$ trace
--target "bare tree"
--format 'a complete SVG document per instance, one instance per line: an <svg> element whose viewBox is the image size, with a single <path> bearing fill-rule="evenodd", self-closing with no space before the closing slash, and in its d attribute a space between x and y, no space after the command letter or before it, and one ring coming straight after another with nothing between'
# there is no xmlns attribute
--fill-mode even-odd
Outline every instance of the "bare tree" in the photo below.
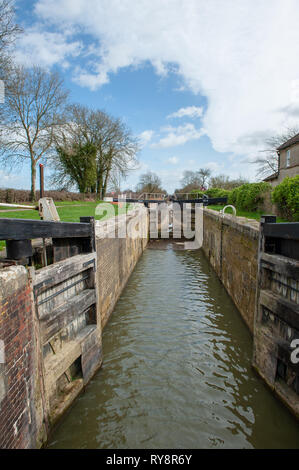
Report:
<svg viewBox="0 0 299 470"><path fill-rule="evenodd" d="M199 169L197 173L198 173L200 180L201 187L206 187L206 185L210 176L211 176L211 170L207 168L203 168Z"/></svg>
<svg viewBox="0 0 299 470"><path fill-rule="evenodd" d="M22 67L15 67L7 84L5 106L7 110L6 118L0 129L0 142L3 162L11 167L26 160L30 160L31 168L31 199L35 201L36 181L36 166L38 161L45 158L53 151L54 137L59 127L63 122L63 110L68 94L63 85L63 81L58 73L49 72L39 67L28 68Z"/></svg>
<svg viewBox="0 0 299 470"><path fill-rule="evenodd" d="M263 179L269 176L278 172L279 166L279 158L277 152L277 148L285 142L293 137L299 133L299 126L297 127L287 128L283 133L274 135L274 136L266 140L265 150L261 150L260 155L253 160L252 161L253 164L257 165L257 177Z"/></svg>
<svg viewBox="0 0 299 470"><path fill-rule="evenodd" d="M249 182L248 180L240 176L239 178L231 179L229 176L221 174L210 178L209 185L210 188L219 188L227 190L230 190Z"/></svg>
<svg viewBox="0 0 299 470"><path fill-rule="evenodd" d="M187 192L191 191L195 189L199 189L205 186L211 174L211 170L207 168L202 168L196 171L194 171L188 170L184 171L183 176L181 180L181 183L182 187L180 191L184 191Z"/></svg>
<svg viewBox="0 0 299 470"><path fill-rule="evenodd" d="M141 175L139 179L139 182L136 188L136 191L140 193L160 193L165 192L162 188L162 184L161 180L158 175L153 172L149 171L148 172Z"/></svg>
<svg viewBox="0 0 299 470"><path fill-rule="evenodd" d="M14 2L13 0L0 0L0 77L2 80L6 78L7 69L10 64L10 57L8 53L10 47L13 43L18 35L23 31L15 22L14 17L15 17Z"/></svg>
<svg viewBox="0 0 299 470"><path fill-rule="evenodd" d="M184 188L191 185L198 187L199 187L200 183L199 174L198 176L197 172L189 170L187 170L183 172L183 177L181 178L181 182L182 188Z"/></svg>
<svg viewBox="0 0 299 470"><path fill-rule="evenodd" d="M16 37L22 30L14 21L15 12L14 5L14 0L1 0L0 3L0 52L2 52L14 41Z"/></svg>
<svg viewBox="0 0 299 470"><path fill-rule="evenodd" d="M108 193L120 193L121 191L121 183L124 178L121 173L117 169L112 171L111 171L108 183L107 190Z"/></svg>
<svg viewBox="0 0 299 470"><path fill-rule="evenodd" d="M133 137L129 128L118 119L113 121L113 133L114 137L109 144L105 158L105 173L103 185L103 194L105 194L107 189L107 184L111 175L117 176L119 180L125 179L129 172L137 168L138 163L136 157L139 147L137 140Z"/></svg>
<svg viewBox="0 0 299 470"><path fill-rule="evenodd" d="M118 119L113 118L103 111L98 110L94 111L85 106L78 105L71 105L68 109L67 123L61 129L60 137L58 139L60 145L63 140L65 146L71 143L82 144L91 144L95 146L97 151L96 158L96 181L93 189L102 197L104 197L108 187L109 179L114 178L116 174L118 179L123 178L132 170L136 168L137 164L137 160L136 155L139 149L137 140L133 136L130 130Z"/></svg>
<svg viewBox="0 0 299 470"><path fill-rule="evenodd" d="M23 30L15 23L14 15L15 17L14 4L13 0L0 0L0 82L0 122L4 121L5 109L3 102L5 98L5 85L9 75L12 65L12 61L10 53L13 44L17 37Z"/></svg>

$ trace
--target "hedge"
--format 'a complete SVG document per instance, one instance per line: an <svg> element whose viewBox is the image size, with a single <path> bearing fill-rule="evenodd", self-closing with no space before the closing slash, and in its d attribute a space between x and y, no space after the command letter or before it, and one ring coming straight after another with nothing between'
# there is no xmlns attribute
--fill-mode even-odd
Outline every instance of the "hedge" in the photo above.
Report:
<svg viewBox="0 0 299 470"><path fill-rule="evenodd" d="M189 193L191 194L191 198L197 199L195 198L201 198L203 196L204 192L200 190L193 190Z"/></svg>
<svg viewBox="0 0 299 470"><path fill-rule="evenodd" d="M45 197L52 197L54 201L78 201L95 200L97 199L96 194L87 194L77 193L65 191L45 191ZM25 203L30 202L30 191L28 190L4 189L0 189L0 203ZM39 192L37 190L36 195L37 201L39 198Z"/></svg>
<svg viewBox="0 0 299 470"><path fill-rule="evenodd" d="M265 193L271 190L271 184L264 182L259 183L248 183L236 188L230 192L228 199L228 203L234 205L237 209L249 211L253 212L258 210L261 205L263 201L263 197Z"/></svg>
<svg viewBox="0 0 299 470"><path fill-rule="evenodd" d="M291 178L287 177L278 185L273 189L271 185L265 182L255 183L246 183L232 190L226 190L219 188L211 188L199 194L206 194L209 198L228 197L228 204L234 205L237 209L252 212L254 212L262 209L263 205L264 197L270 191L272 202L276 204L282 216L291 221L299 221L299 175L296 176ZM196 193L200 191L193 190L192 193Z"/></svg>
<svg viewBox="0 0 299 470"><path fill-rule="evenodd" d="M203 192L210 198L220 198L227 197L230 195L231 191L220 188L211 188Z"/></svg>
<svg viewBox="0 0 299 470"><path fill-rule="evenodd" d="M209 198L228 197L231 191L222 189L223 188L210 188L210 189L203 191L197 190L193 190L190 192L196 196L197 194L199 198L203 196L204 194L208 196Z"/></svg>
<svg viewBox="0 0 299 470"><path fill-rule="evenodd" d="M287 219L297 222L299 221L299 175L293 177L285 177L283 181L278 185L274 189L272 193L272 200L285 215Z"/></svg>

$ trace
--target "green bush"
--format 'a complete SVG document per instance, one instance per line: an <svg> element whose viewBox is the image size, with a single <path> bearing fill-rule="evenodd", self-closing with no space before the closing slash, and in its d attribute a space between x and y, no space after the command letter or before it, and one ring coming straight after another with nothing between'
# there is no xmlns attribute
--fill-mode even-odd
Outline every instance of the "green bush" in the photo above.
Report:
<svg viewBox="0 0 299 470"><path fill-rule="evenodd" d="M249 211L254 211L258 210L259 205L263 202L263 197L264 193L271 190L271 184L264 182L259 183L248 183L236 188L230 192L228 199L228 203L234 205L237 209Z"/></svg>
<svg viewBox="0 0 299 470"><path fill-rule="evenodd" d="M190 192L191 196L191 198L197 199L195 198L200 198L202 197L204 193L200 190L199 189L197 190L193 190Z"/></svg>
<svg viewBox="0 0 299 470"><path fill-rule="evenodd" d="M210 198L217 198L228 197L231 192L230 190L226 190L221 188L211 188L203 192Z"/></svg>
<svg viewBox="0 0 299 470"><path fill-rule="evenodd" d="M287 177L278 185L274 189L272 193L272 200L286 216L290 220L299 221L299 175L293 177Z"/></svg>
<svg viewBox="0 0 299 470"><path fill-rule="evenodd" d="M196 190L192 190L191 193L194 198L201 198L204 194L208 196L210 198L217 198L228 197L231 191L222 189L223 188L211 188L209 189L204 191Z"/></svg>

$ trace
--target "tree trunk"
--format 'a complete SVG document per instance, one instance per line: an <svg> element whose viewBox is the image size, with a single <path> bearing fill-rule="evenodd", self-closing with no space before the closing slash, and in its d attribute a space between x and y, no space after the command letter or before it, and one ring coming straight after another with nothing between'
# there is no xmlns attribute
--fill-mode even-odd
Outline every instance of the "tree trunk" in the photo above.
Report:
<svg viewBox="0 0 299 470"><path fill-rule="evenodd" d="M31 159L31 195L30 197L32 202L35 202L36 200L36 161L33 159Z"/></svg>
<svg viewBox="0 0 299 470"><path fill-rule="evenodd" d="M85 182L84 181L80 181L82 182L78 183L78 187L79 191L81 194L84 193L88 192L86 186Z"/></svg>
<svg viewBox="0 0 299 470"><path fill-rule="evenodd" d="M103 186L103 190L102 192L103 196L102 195L103 199L106 195L108 181L110 170L107 170L105 177L104 183Z"/></svg>
<svg viewBox="0 0 299 470"><path fill-rule="evenodd" d="M97 195L101 197L102 198L103 198L102 194L100 193L102 193L103 183L103 173L100 171L97 176Z"/></svg>

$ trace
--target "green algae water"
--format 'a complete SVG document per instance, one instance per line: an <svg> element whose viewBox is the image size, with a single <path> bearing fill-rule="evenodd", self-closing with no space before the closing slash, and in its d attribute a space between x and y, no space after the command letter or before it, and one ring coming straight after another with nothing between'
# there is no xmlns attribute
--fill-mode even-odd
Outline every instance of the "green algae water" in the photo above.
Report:
<svg viewBox="0 0 299 470"><path fill-rule="evenodd" d="M276 399L251 368L252 339L236 308L201 251L174 251L170 243L167 249L147 249L137 265L104 331L103 338L104 364L57 428L48 444L49 448L157 449L186 448L299 448L299 432L298 423L283 405Z"/></svg>

